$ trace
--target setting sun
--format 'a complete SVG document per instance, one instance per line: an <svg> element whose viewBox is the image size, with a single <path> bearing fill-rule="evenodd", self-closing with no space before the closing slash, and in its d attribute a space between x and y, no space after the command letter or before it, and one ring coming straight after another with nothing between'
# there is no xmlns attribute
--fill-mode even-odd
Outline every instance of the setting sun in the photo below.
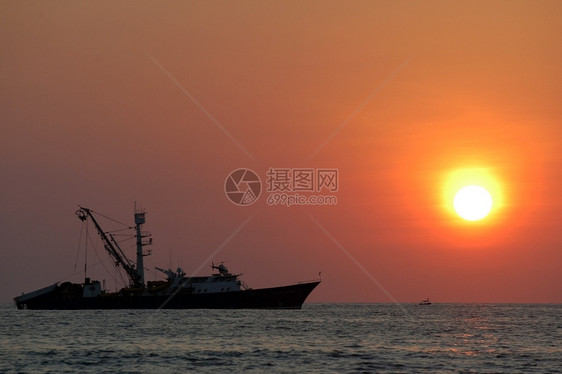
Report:
<svg viewBox="0 0 562 374"><path fill-rule="evenodd" d="M462 188L456 193L453 204L455 210L460 217L466 220L473 221L479 220L487 216L491 210L493 203L490 193L483 187L475 185L470 185Z"/></svg>
<svg viewBox="0 0 562 374"><path fill-rule="evenodd" d="M478 221L486 217L487 225L491 224L496 225L501 222L501 212L506 208L506 189L499 181L504 179L500 172L492 167L468 167L451 170L445 174L442 187L442 197L444 212L457 218L450 222L456 225L462 221L457 219L462 217L463 221L469 221L473 222ZM491 220L490 212L493 210L494 214L493 220Z"/></svg>

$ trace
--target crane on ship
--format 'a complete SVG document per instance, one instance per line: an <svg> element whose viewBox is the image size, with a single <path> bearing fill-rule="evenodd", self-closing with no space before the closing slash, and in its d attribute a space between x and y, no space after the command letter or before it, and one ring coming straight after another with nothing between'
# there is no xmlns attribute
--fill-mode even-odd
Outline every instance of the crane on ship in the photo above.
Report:
<svg viewBox="0 0 562 374"><path fill-rule="evenodd" d="M142 232L141 227L145 222L145 212L135 212L135 221L137 256L137 260L136 264L132 263L127 257L111 233L106 233L101 227L89 208L80 207L76 212L77 217L84 222L89 218L94 225L103 243L104 248L113 259L116 267L121 267L127 274L129 278L131 287L138 288L145 288L144 266L143 261L144 256L150 255L150 252L144 254L143 247L152 244L152 239L150 233Z"/></svg>

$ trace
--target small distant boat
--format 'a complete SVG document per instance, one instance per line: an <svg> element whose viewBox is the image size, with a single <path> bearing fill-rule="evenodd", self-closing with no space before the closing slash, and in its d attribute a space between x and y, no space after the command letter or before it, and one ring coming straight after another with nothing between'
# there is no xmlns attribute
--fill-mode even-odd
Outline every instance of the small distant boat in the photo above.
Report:
<svg viewBox="0 0 562 374"><path fill-rule="evenodd" d="M419 304L420 305L431 305L431 303L429 297L427 298L426 299L421 301Z"/></svg>

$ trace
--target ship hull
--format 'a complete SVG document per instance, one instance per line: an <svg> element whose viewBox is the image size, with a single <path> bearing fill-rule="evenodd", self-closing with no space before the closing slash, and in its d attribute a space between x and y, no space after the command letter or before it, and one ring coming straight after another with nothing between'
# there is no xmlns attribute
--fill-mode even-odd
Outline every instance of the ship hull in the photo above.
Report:
<svg viewBox="0 0 562 374"><path fill-rule="evenodd" d="M84 297L61 291L61 286L53 286L41 294L26 298L22 296L14 299L18 309L47 310L117 309L300 309L308 296L320 282L315 281L286 286L260 289L251 289L229 292L205 293L193 293L188 289L183 289L178 293L153 295L122 291L114 294L105 294L95 297Z"/></svg>

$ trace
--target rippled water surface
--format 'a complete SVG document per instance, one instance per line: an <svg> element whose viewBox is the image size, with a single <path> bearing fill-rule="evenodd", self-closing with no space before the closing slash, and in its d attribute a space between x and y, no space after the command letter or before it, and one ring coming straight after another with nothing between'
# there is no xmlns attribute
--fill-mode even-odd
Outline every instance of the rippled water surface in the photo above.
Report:
<svg viewBox="0 0 562 374"><path fill-rule="evenodd" d="M480 372L493 373L516 372L562 372L562 305L487 305L434 304L429 306L381 304L305 304L302 310L230 310L130 311L18 311L11 305L0 308L0 372L102 373L107 372L144 373L197 372L430 372Z"/></svg>

